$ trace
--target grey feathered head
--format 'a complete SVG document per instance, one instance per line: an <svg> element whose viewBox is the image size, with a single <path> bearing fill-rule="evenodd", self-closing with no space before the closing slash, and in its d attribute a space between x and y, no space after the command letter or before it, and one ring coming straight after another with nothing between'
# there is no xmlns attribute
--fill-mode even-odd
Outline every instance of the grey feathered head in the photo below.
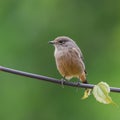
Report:
<svg viewBox="0 0 120 120"><path fill-rule="evenodd" d="M49 43L54 45L56 47L54 48L60 49L68 48L72 47L70 48L74 47L78 47L74 41L70 38L65 36L61 36L56 38L55 37L54 41L50 41Z"/></svg>

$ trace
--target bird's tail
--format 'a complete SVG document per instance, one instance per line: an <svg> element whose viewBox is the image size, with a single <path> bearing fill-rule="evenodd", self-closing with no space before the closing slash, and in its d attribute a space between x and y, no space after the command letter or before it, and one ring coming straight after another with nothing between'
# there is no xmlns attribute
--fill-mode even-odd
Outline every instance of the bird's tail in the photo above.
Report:
<svg viewBox="0 0 120 120"><path fill-rule="evenodd" d="M87 88L85 88L84 96L81 98L84 99L88 98L91 93L91 89ZM80 80L83 82L81 83L88 84L88 82L86 78L86 74L84 73L80 78Z"/></svg>

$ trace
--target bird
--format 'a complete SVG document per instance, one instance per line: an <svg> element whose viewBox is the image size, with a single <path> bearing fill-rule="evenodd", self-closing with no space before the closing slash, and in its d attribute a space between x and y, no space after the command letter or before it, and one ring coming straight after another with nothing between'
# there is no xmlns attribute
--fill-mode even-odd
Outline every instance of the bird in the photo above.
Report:
<svg viewBox="0 0 120 120"><path fill-rule="evenodd" d="M55 48L54 55L57 68L62 77L68 80L72 79L73 78L77 78L83 83L88 84L88 82L86 78L86 72L87 74L84 62L83 54L82 54L81 50L76 43L76 42L69 37L65 36L60 36L56 38L53 41L49 41L50 44L54 45ZM87 91L90 91L88 88Z"/></svg>

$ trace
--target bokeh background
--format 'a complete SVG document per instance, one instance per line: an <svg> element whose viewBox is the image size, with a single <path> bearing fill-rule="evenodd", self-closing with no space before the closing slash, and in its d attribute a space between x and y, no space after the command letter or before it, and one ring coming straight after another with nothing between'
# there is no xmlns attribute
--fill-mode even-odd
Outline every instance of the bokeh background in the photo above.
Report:
<svg viewBox="0 0 120 120"><path fill-rule="evenodd" d="M16 69L61 79L61 77L56 68L53 54L54 48L47 43L51 40L58 36L65 35L70 37L75 40L80 47L84 55L86 66L88 73L88 79L90 83L95 84L101 81L107 82L111 86L120 87L120 0L103 0L99 1L95 0L0 0L0 65ZM3 120L81 120L79 119L85 120L89 119L98 120L106 119L113 120L113 119L118 120L120 119L120 108L113 105L104 105L98 102L91 96L86 100L81 100L84 90L65 86L64 89L59 85L15 75L2 72L0 74L0 119ZM120 93L111 93L113 100L120 106Z"/></svg>

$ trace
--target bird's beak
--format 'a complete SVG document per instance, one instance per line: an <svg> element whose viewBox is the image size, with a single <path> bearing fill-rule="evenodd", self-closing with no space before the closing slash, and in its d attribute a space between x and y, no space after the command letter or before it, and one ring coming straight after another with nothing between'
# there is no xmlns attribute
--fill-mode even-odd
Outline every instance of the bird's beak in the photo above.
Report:
<svg viewBox="0 0 120 120"><path fill-rule="evenodd" d="M50 41L47 43L51 44L55 44L55 42L54 41Z"/></svg>

